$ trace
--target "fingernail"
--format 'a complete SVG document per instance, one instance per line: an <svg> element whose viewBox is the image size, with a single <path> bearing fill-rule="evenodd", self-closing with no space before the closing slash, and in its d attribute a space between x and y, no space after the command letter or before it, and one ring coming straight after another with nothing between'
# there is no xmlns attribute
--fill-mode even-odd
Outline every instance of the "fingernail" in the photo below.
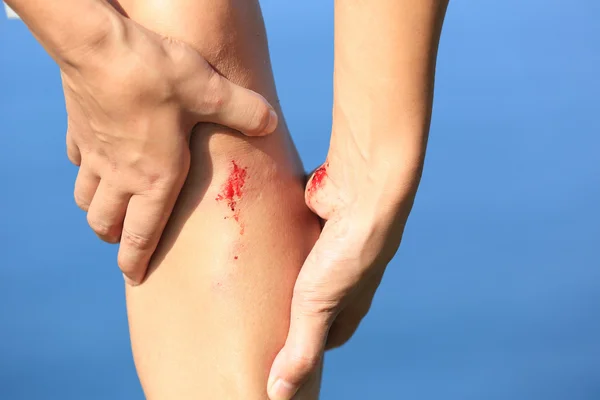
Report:
<svg viewBox="0 0 600 400"><path fill-rule="evenodd" d="M297 390L294 386L280 378L277 378L274 383L271 387L269 391L269 396L271 400L291 400L295 394Z"/></svg>
<svg viewBox="0 0 600 400"><path fill-rule="evenodd" d="M123 277L127 285L132 286L134 287L139 285L139 284L128 277L127 275L123 274Z"/></svg>
<svg viewBox="0 0 600 400"><path fill-rule="evenodd" d="M268 134L274 132L277 127L278 123L278 116L276 112L272 109L271 109L269 114L270 114L269 122L268 123L266 128L265 129L265 133Z"/></svg>

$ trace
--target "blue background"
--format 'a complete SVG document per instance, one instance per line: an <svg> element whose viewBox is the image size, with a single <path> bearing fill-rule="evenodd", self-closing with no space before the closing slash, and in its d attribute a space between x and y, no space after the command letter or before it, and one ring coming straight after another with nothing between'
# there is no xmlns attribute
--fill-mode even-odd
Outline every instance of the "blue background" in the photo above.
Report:
<svg viewBox="0 0 600 400"><path fill-rule="evenodd" d="M323 399L496 400L600 400L600 234L600 100L600 3L596 0L512 0L496 1L454 0L449 9L439 54L436 97L429 150L422 184L401 251L390 266L370 314L349 346L329 354L323 389ZM97 241L71 198L76 169L68 163L64 150L65 113L57 68L19 21L9 20L0 12L0 400L41 399L143 399L129 350L122 280L115 264L115 248ZM278 87L288 121L308 170L323 161L328 143L332 89L332 2L313 0L298 2L263 1Z"/></svg>

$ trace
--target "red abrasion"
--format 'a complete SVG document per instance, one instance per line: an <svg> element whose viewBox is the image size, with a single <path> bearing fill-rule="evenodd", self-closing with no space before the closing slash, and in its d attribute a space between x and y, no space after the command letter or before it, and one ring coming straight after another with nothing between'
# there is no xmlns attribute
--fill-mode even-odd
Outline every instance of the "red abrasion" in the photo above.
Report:
<svg viewBox="0 0 600 400"><path fill-rule="evenodd" d="M238 256L235 256L234 259L237 260L238 258Z"/></svg>
<svg viewBox="0 0 600 400"><path fill-rule="evenodd" d="M233 211L236 209L237 201L241 198L243 185L244 186L247 174L247 168L241 168L232 160L232 170L226 182L223 187L221 193L216 198L217 201L226 200L229 208Z"/></svg>
<svg viewBox="0 0 600 400"><path fill-rule="evenodd" d="M324 183L324 180L327 175L326 167L327 166L323 165L317 169L314 173L308 189L309 194L310 193L314 192L322 187Z"/></svg>
<svg viewBox="0 0 600 400"><path fill-rule="evenodd" d="M228 207L233 213L233 217L240 226L240 234L243 234L244 230L244 226L239 219L240 216L238 207L238 202L243 194L242 190L246 180L247 174L247 168L242 168L234 161L232 161L232 169L227 180L223 186L220 194L216 197L216 201L226 201ZM223 218L227 220L227 216Z"/></svg>

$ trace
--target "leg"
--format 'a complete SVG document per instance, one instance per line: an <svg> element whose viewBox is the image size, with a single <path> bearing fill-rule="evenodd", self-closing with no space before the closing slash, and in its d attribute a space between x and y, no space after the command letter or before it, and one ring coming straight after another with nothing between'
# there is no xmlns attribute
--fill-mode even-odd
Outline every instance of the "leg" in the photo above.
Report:
<svg viewBox="0 0 600 400"><path fill-rule="evenodd" d="M148 399L266 399L266 386L270 365L285 339L289 322L289 308L295 278L319 231L319 222L306 208L303 199L303 170L279 109L280 125L276 133L267 138L249 139L219 126L203 125L192 134L192 164L190 174L154 259L146 282L139 287L126 289L133 352L141 382ZM277 101L260 8L255 0L183 0L161 1L121 0L121 6L129 16L148 28L194 45L223 75L262 94L275 106ZM300 395L298 399L317 399L320 377L316 376Z"/></svg>

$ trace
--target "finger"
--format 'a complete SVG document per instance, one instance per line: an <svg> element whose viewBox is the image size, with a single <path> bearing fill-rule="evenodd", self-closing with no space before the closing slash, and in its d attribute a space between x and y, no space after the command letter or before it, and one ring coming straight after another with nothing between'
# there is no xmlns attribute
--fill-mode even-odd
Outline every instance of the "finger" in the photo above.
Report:
<svg viewBox="0 0 600 400"><path fill-rule="evenodd" d="M107 179L102 179L99 184L88 210L87 219L90 226L100 239L110 243L117 243L121 235L123 223L129 200L131 196L123 191L110 184Z"/></svg>
<svg viewBox="0 0 600 400"><path fill-rule="evenodd" d="M133 195L130 199L125 216L118 256L118 264L129 284L138 285L143 281L148 264L161 236L178 194L155 194Z"/></svg>
<svg viewBox="0 0 600 400"><path fill-rule="evenodd" d="M66 136L66 140L67 154L68 158L74 165L79 166L81 165L81 156L80 151L74 140L72 135L71 128L68 128Z"/></svg>
<svg viewBox="0 0 600 400"><path fill-rule="evenodd" d="M226 126L237 130L249 136L260 136L272 133L276 129L278 122L278 118L277 114L264 97L255 92L237 85L215 72L210 85L211 95L208 102L210 108L214 109L210 116L208 121ZM206 118L206 102L202 102L196 112L200 118Z"/></svg>
<svg viewBox="0 0 600 400"><path fill-rule="evenodd" d="M348 342L356 332L361 321L365 314L358 317L353 314L347 314L344 309L331 326L328 336L325 350L331 350L342 346Z"/></svg>
<svg viewBox="0 0 600 400"><path fill-rule="evenodd" d="M74 193L74 198L76 203L81 210L87 211L92 201L101 178L91 169L84 164L80 168L76 179Z"/></svg>
<svg viewBox="0 0 600 400"><path fill-rule="evenodd" d="M370 310L374 297L383 277L383 271L375 274L364 283L357 295L354 296L348 305L346 305L336 318L331 327L328 336L326 346L326 351L343 345L348 342L355 333L363 320Z"/></svg>
<svg viewBox="0 0 600 400"><path fill-rule="evenodd" d="M284 346L274 360L271 370L268 383L268 393L271 400L290 400L302 385L316 369L320 365L329 329L339 307L339 301L308 287L308 280L299 277L292 301L290 325L288 336ZM320 251L320 245L318 241L303 267L302 272L313 269L317 266L314 261L319 259L313 255ZM318 269L328 267L323 265L318 265Z"/></svg>

